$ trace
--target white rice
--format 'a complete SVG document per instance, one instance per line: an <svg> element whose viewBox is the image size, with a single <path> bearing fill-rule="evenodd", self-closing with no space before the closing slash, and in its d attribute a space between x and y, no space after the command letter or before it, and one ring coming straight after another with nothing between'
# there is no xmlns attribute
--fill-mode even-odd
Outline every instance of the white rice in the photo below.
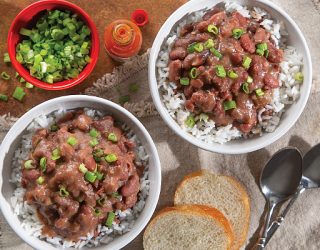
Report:
<svg viewBox="0 0 320 250"><path fill-rule="evenodd" d="M23 199L25 190L21 185L21 167L23 163L27 158L32 148L31 141L33 135L36 130L40 128L47 128L57 120L58 120L68 111L61 109L48 116L42 115L37 118L28 126L26 134L22 137L21 145L15 152L12 162L12 169L11 182L15 184L16 188L12 197L11 198L11 203L14 215L18 217L25 232L33 236L47 241L56 246L64 248L75 247L73 248L92 247L96 246L101 243L106 244L110 242L116 237L124 234L130 231L133 227L136 219L137 219L144 207L146 199L149 193L150 183L148 179L148 156L144 148L139 140L130 128L124 124L122 128L126 134L127 138L135 142L137 146L135 151L136 157L135 164L139 166L145 166L145 170L142 177L140 179L140 191L138 195L138 201L132 209L128 209L124 211L118 210L115 213L121 222L117 224L114 222L111 228L109 228L103 225L99 225L97 229L99 235L95 238L92 232L77 242L68 241L63 239L60 237L49 237L41 235L42 224L39 220L35 208L27 204ZM98 111L87 109L85 109L86 114L93 118L98 118L104 115Z"/></svg>
<svg viewBox="0 0 320 250"><path fill-rule="evenodd" d="M271 104L258 111L258 125L252 130L253 134L258 134L262 135L263 132L273 132L279 124L281 116L287 107L299 98L301 83L297 82L294 77L296 73L302 71L303 63L303 58L294 47L286 46L286 42L288 34L286 31L283 23L272 19L270 15L265 11L256 7L250 9L235 2L226 2L225 7L227 12L237 11L244 16L249 18L251 17L257 20L262 20L261 24L265 29L271 33L271 37L274 41L277 47L284 50L284 60L280 65L281 70L279 77L280 87L273 90L273 99ZM169 61L169 53L182 27L188 23L196 22L201 20L207 10L201 10L187 15L181 21L172 31L164 43L159 54L157 64L156 63L158 75L157 74L159 92L162 98L163 103L171 117L179 124L184 131L188 132L197 138L208 143L225 143L236 138L240 138L244 136L241 131L231 125L220 127L216 127L214 122L211 120L197 122L193 128L190 128L185 125L186 118L191 114L185 107L185 98L184 94L179 92L175 94L174 90L177 88L176 84L168 81L169 71L168 65ZM262 113L268 110L273 110L273 116L263 116ZM200 116L196 116L196 121L200 120Z"/></svg>

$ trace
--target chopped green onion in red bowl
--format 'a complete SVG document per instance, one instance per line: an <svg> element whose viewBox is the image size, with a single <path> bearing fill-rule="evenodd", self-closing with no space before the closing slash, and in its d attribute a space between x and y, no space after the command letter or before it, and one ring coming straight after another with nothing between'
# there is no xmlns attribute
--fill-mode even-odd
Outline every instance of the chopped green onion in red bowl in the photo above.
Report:
<svg viewBox="0 0 320 250"><path fill-rule="evenodd" d="M17 15L13 21L8 34L8 52L13 66L23 79L40 88L48 90L61 90L69 88L79 84L89 76L96 64L99 53L99 39L96 27L92 20L86 12L76 5L63 0L43 0L34 3L25 8Z"/></svg>

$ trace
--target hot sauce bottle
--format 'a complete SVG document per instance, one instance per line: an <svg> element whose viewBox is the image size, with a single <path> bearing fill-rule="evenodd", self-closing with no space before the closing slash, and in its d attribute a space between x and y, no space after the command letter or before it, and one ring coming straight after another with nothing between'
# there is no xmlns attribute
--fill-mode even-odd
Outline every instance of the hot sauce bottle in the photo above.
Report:
<svg viewBox="0 0 320 250"><path fill-rule="evenodd" d="M142 41L142 35L140 30L138 26L133 22L125 19L120 19L122 20L117 20L108 25L105 30L104 35L104 42L105 48L107 52L114 60L118 61L123 62L132 57L138 54L139 50L141 49Z"/></svg>

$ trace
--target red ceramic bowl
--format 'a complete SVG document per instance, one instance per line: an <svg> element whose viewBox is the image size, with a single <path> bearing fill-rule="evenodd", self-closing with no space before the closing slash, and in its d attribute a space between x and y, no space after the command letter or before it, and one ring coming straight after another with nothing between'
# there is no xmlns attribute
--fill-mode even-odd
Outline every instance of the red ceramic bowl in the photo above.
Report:
<svg viewBox="0 0 320 250"><path fill-rule="evenodd" d="M88 77L97 63L99 52L99 40L97 28L88 14L78 6L69 2L62 0L44 0L33 3L24 9L15 17L9 30L7 42L8 46L8 51L12 64L18 73L28 82L40 88L48 90L61 90L69 88L79 84ZM68 10L77 14L82 21L91 29L91 38L92 44L90 53L91 61L82 71L77 78L49 84L31 76L28 70L16 60L16 45L20 42L22 37L19 33L20 29L24 27L32 27L45 10L55 10L53 9Z"/></svg>

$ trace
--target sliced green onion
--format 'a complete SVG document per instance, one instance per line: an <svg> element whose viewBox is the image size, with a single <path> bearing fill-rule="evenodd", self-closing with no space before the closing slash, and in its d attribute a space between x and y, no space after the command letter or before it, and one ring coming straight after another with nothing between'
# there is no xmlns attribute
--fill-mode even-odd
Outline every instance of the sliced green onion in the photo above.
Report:
<svg viewBox="0 0 320 250"><path fill-rule="evenodd" d="M180 79L180 84L186 86L187 86L191 83L190 82L189 78L185 77L181 78Z"/></svg>
<svg viewBox="0 0 320 250"><path fill-rule="evenodd" d="M190 53L194 53L195 52L195 48L193 47L198 43L191 43L193 44L189 44L187 48L187 51L190 55Z"/></svg>
<svg viewBox="0 0 320 250"><path fill-rule="evenodd" d="M60 187L59 191L59 195L62 197L68 197L69 196L69 192L67 190L63 185L62 187Z"/></svg>
<svg viewBox="0 0 320 250"><path fill-rule="evenodd" d="M24 79L21 77L20 76L19 82L22 83L26 82L25 79Z"/></svg>
<svg viewBox="0 0 320 250"><path fill-rule="evenodd" d="M36 181L38 183L36 184L42 185L44 182L44 177L40 176L41 177L38 177Z"/></svg>
<svg viewBox="0 0 320 250"><path fill-rule="evenodd" d="M94 139L90 140L89 145L92 147L94 147L99 144L99 140L98 142L97 138L92 138Z"/></svg>
<svg viewBox="0 0 320 250"><path fill-rule="evenodd" d="M195 67L193 67L190 71L190 73L189 74L192 79L198 78L197 77L199 74L198 69Z"/></svg>
<svg viewBox="0 0 320 250"><path fill-rule="evenodd" d="M246 81L246 83L242 84L242 90L247 94L249 94L250 90L249 92L249 85Z"/></svg>
<svg viewBox="0 0 320 250"><path fill-rule="evenodd" d="M207 114L203 113L202 112L199 116L199 120L202 121L206 121L204 122L208 121L209 117Z"/></svg>
<svg viewBox="0 0 320 250"><path fill-rule="evenodd" d="M217 57L219 59L221 59L223 56L219 51L214 48L211 48L210 50L212 54L213 52L213 55Z"/></svg>
<svg viewBox="0 0 320 250"><path fill-rule="evenodd" d="M194 49L195 51L200 53L201 52L204 50L204 45L201 43L197 43L194 45Z"/></svg>
<svg viewBox="0 0 320 250"><path fill-rule="evenodd" d="M52 152L52 156L51 159L55 161L61 158L60 151L57 147L56 150L55 148Z"/></svg>
<svg viewBox="0 0 320 250"><path fill-rule="evenodd" d="M8 100L8 96L3 94L0 94L0 101L2 101L7 102Z"/></svg>
<svg viewBox="0 0 320 250"><path fill-rule="evenodd" d="M111 163L116 162L118 158L117 157L115 154L107 154L109 155L105 156L105 160L109 163Z"/></svg>
<svg viewBox="0 0 320 250"><path fill-rule="evenodd" d="M67 139L67 143L72 146L76 145L78 142L76 138L71 136Z"/></svg>
<svg viewBox="0 0 320 250"><path fill-rule="evenodd" d="M239 28L236 28L232 30L232 34L233 38L238 39L246 32L244 30Z"/></svg>
<svg viewBox="0 0 320 250"><path fill-rule="evenodd" d="M248 83L252 83L253 82L253 78L250 76L248 76L246 82Z"/></svg>
<svg viewBox="0 0 320 250"><path fill-rule="evenodd" d="M119 98L119 102L122 106L123 105L128 102L130 101L130 96L126 95L122 96L120 96Z"/></svg>
<svg viewBox="0 0 320 250"><path fill-rule="evenodd" d="M93 138L95 138L100 137L100 133L95 129L94 128L90 130L89 135Z"/></svg>
<svg viewBox="0 0 320 250"><path fill-rule="evenodd" d="M245 56L243 60L242 66L246 69L249 69L251 64L252 60L250 57L246 56Z"/></svg>
<svg viewBox="0 0 320 250"><path fill-rule="evenodd" d="M215 34L215 35L219 33L219 31L218 27L212 24L210 24L209 26L208 24L207 31L214 34Z"/></svg>
<svg viewBox="0 0 320 250"><path fill-rule="evenodd" d="M4 80L9 80L11 78L9 74L8 73L3 71L1 74L1 78Z"/></svg>
<svg viewBox="0 0 320 250"><path fill-rule="evenodd" d="M204 43L204 47L207 49L211 49L210 48L214 47L214 40L213 39L209 39Z"/></svg>
<svg viewBox="0 0 320 250"><path fill-rule="evenodd" d="M304 78L304 76L302 72L297 72L294 77L295 80L299 82L303 82Z"/></svg>
<svg viewBox="0 0 320 250"><path fill-rule="evenodd" d="M256 89L256 91L255 89L256 95L260 97L264 95L264 91L263 93L262 89L258 88L260 89Z"/></svg>
<svg viewBox="0 0 320 250"><path fill-rule="evenodd" d="M44 172L46 171L46 167L47 159L46 157L42 157L40 160L40 167L43 173Z"/></svg>
<svg viewBox="0 0 320 250"><path fill-rule="evenodd" d="M14 98L19 101L22 101L24 97L26 94L23 89L24 88L18 87L16 87L14 93L12 94L13 98Z"/></svg>
<svg viewBox="0 0 320 250"><path fill-rule="evenodd" d="M104 176L102 173L98 172L95 173L95 174L97 178L97 180L102 180Z"/></svg>
<svg viewBox="0 0 320 250"><path fill-rule="evenodd" d="M134 83L132 84L130 84L129 87L129 91L133 93L137 92L139 89L139 85Z"/></svg>
<svg viewBox="0 0 320 250"><path fill-rule="evenodd" d="M27 160L26 162L25 160L24 167L26 169L31 169L35 168L33 165L33 160Z"/></svg>
<svg viewBox="0 0 320 250"><path fill-rule="evenodd" d="M97 201L98 205L103 206L104 206L105 202L105 197L101 197L103 198L99 198Z"/></svg>
<svg viewBox="0 0 320 250"><path fill-rule="evenodd" d="M223 66L222 65L218 65L214 68L216 69L216 74L218 77L225 78L226 76L226 72Z"/></svg>
<svg viewBox="0 0 320 250"><path fill-rule="evenodd" d="M100 216L102 213L99 209L95 208L97 209L94 209L93 214L96 216Z"/></svg>
<svg viewBox="0 0 320 250"><path fill-rule="evenodd" d="M4 63L10 63L11 61L8 53L4 53L4 61L3 59Z"/></svg>
<svg viewBox="0 0 320 250"><path fill-rule="evenodd" d="M185 121L186 126L190 128L193 128L195 125L195 120L193 115L190 115L190 117L189 115Z"/></svg>
<svg viewBox="0 0 320 250"><path fill-rule="evenodd" d="M269 54L269 50L265 50L265 57L268 58Z"/></svg>
<svg viewBox="0 0 320 250"><path fill-rule="evenodd" d="M256 54L261 55L259 56L263 56L264 55L264 51L260 49L256 49Z"/></svg>
<svg viewBox="0 0 320 250"><path fill-rule="evenodd" d="M267 43L259 43L261 44L257 44L256 48L257 46L257 49L263 50L261 51L266 51L268 48Z"/></svg>
<svg viewBox="0 0 320 250"><path fill-rule="evenodd" d="M27 36L31 36L32 32L31 30L23 28L21 28L19 32L21 35Z"/></svg>
<svg viewBox="0 0 320 250"><path fill-rule="evenodd" d="M51 124L50 131L53 132L59 131L57 130L59 129L58 125L54 124L52 126Z"/></svg>
<svg viewBox="0 0 320 250"><path fill-rule="evenodd" d="M101 161L101 157L103 157L104 153L105 152L101 149L95 149L93 153L93 156L96 162L100 162Z"/></svg>
<svg viewBox="0 0 320 250"><path fill-rule="evenodd" d="M34 88L34 85L30 84L32 83L27 82L26 81L25 86L27 89L31 89ZM21 79L23 79L22 77Z"/></svg>
<svg viewBox="0 0 320 250"><path fill-rule="evenodd" d="M96 182L94 181L98 178L97 177L93 172L87 171L85 174L85 179L91 183Z"/></svg>
<svg viewBox="0 0 320 250"><path fill-rule="evenodd" d="M234 79L238 78L238 74L235 74L237 73L232 70L229 70L228 73L228 77L232 79Z"/></svg>
<svg viewBox="0 0 320 250"><path fill-rule="evenodd" d="M86 174L87 171L88 173L88 169L86 168L85 164L81 163L79 167L80 172L83 172L81 173Z"/></svg>
<svg viewBox="0 0 320 250"><path fill-rule="evenodd" d="M223 103L224 107L224 109L225 111L236 108L236 102L232 100L230 101L226 101Z"/></svg>
<svg viewBox="0 0 320 250"><path fill-rule="evenodd" d="M111 141L115 143L119 140L118 139L115 133L109 133L108 138L106 138L110 141Z"/></svg>
<svg viewBox="0 0 320 250"><path fill-rule="evenodd" d="M115 217L115 213L113 212L109 212L107 218L106 222L105 223L106 226L110 228L112 225L114 221Z"/></svg>
<svg viewBox="0 0 320 250"><path fill-rule="evenodd" d="M114 198L118 199L122 196L117 192L114 192L110 195Z"/></svg>

